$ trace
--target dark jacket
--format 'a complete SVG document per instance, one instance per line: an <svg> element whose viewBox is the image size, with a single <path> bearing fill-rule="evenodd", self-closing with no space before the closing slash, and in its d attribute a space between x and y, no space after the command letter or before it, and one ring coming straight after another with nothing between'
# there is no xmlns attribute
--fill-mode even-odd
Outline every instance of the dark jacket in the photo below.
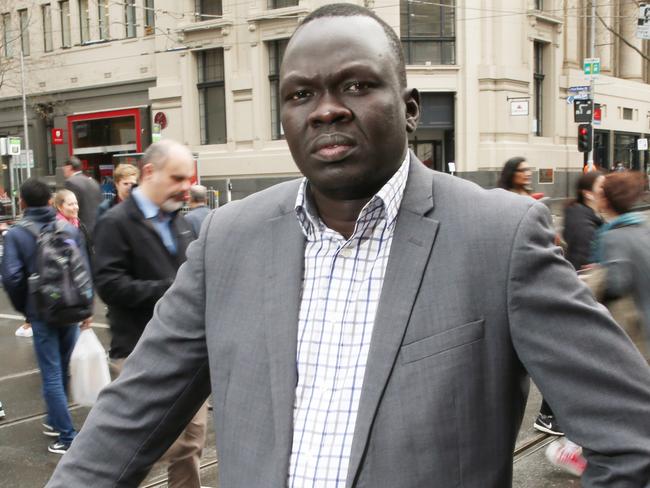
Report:
<svg viewBox="0 0 650 488"><path fill-rule="evenodd" d="M172 283L179 267L185 260L185 252L188 245L193 239L191 227L178 212L171 221L172 231L176 238L177 252L176 257L168 251L152 223L147 221L133 198L129 198L107 211L98 223L95 233L95 254L94 277L97 292L109 309L109 319L112 335L110 353L111 358L123 358L129 355L138 341L146 325L153 315L154 305L162 296Z"/></svg>
<svg viewBox="0 0 650 488"><path fill-rule="evenodd" d="M567 246L566 259L578 270L591 262L592 246L596 231L603 223L602 219L590 208L585 205L578 203L574 203L566 208L565 215L563 236Z"/></svg>
<svg viewBox="0 0 650 488"><path fill-rule="evenodd" d="M24 315L29 323L34 320L40 320L34 303L28 291L27 278L36 271L36 237L27 229L17 225L9 229L4 239L4 253L2 263L2 279L3 285L15 309ZM26 208L23 218L35 223L39 230L48 224L55 222L56 212L51 206ZM85 250L86 246L82 235L76 228L68 224L66 229L82 251L83 255L87 258Z"/></svg>
<svg viewBox="0 0 650 488"><path fill-rule="evenodd" d="M119 200L117 196L113 197L115 198L110 199L106 199L101 202L97 209L96 218L96 223L106 212L106 211L118 204Z"/></svg>
<svg viewBox="0 0 650 488"><path fill-rule="evenodd" d="M210 212L210 208L204 205L195 208L191 210L185 215L185 219L190 223L193 229L195 236L198 237L203 222L207 216Z"/></svg>
<svg viewBox="0 0 650 488"><path fill-rule="evenodd" d="M94 179L87 176L82 173L78 173L73 175L65 181L65 188L73 192L76 196L79 207L79 219L84 224L90 235L93 235L97 212L97 208L102 201L102 195L101 190L98 184Z"/></svg>

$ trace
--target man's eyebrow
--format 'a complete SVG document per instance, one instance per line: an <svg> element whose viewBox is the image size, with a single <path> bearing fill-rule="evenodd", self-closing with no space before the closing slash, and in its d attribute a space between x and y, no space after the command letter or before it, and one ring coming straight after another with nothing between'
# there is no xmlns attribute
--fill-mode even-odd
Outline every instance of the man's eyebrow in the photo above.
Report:
<svg viewBox="0 0 650 488"><path fill-rule="evenodd" d="M313 81L317 76L308 76L296 71L292 71L285 75L281 79L281 84L292 83L309 83Z"/></svg>

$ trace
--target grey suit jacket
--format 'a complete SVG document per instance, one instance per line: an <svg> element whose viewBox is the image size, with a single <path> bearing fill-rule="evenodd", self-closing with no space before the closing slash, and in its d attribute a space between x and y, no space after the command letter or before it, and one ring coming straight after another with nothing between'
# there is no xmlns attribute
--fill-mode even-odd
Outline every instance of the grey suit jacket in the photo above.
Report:
<svg viewBox="0 0 650 488"><path fill-rule="evenodd" d="M65 181L65 188L75 193L79 206L79 218L86 228L89 234L92 235L94 229L97 212L98 207L102 201L102 196L100 188L97 182L94 179L79 173L72 176Z"/></svg>
<svg viewBox="0 0 650 488"><path fill-rule="evenodd" d="M528 390L527 370L539 386L571 438L584 446L590 464L583 478L583 487L644 487L650 477L650 369L632 344L580 281L554 245L549 213L542 204L500 190L488 191L466 181L427 170L414 157L398 219L373 333L350 458L347 486L363 488L411 488L440 487L503 488L511 485L513 449ZM155 314L119 379L102 393L70 451L64 456L48 486L58 488L136 486L212 390L219 462L220 488L286 487L292 438L293 409L296 381L296 339L305 243L293 209L298 185L295 181L279 185L211 213L172 286L156 306Z"/></svg>

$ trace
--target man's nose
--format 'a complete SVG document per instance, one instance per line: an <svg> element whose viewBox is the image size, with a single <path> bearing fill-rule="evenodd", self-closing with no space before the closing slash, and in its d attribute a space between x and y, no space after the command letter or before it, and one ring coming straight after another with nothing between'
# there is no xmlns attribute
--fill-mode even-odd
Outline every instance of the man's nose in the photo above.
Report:
<svg viewBox="0 0 650 488"><path fill-rule="evenodd" d="M311 125L332 124L351 120L352 116L352 112L339 100L335 97L331 95L324 95L321 99L316 107L310 114L308 120Z"/></svg>

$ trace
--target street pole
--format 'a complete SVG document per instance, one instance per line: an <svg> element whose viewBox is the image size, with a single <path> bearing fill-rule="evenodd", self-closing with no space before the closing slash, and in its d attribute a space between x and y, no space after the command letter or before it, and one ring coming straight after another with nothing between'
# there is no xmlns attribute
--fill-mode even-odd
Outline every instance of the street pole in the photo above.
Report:
<svg viewBox="0 0 650 488"><path fill-rule="evenodd" d="M590 89L589 94L591 101L592 108L591 113L591 122L590 120L592 145L587 157L587 171L593 171L594 167L593 148L595 137L594 138L593 120L595 101L595 77L592 70L590 77ZM590 32L590 58L595 58L595 46L596 24L595 22L596 18L596 5L595 0L591 0Z"/></svg>
<svg viewBox="0 0 650 488"><path fill-rule="evenodd" d="M29 151L29 139L28 128L27 115L26 94L25 83L24 62L24 58L22 44L21 40L20 60L21 70L22 101L23 109L23 119L24 133L26 161L26 169L27 179L31 176L30 164Z"/></svg>

